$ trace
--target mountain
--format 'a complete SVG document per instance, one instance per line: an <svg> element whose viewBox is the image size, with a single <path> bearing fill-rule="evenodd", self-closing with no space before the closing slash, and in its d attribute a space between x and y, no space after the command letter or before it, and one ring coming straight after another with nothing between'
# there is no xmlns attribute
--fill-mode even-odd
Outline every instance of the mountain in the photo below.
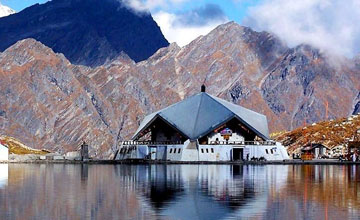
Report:
<svg viewBox="0 0 360 220"><path fill-rule="evenodd" d="M125 6L117 0L53 0L43 4L36 4L12 16L5 17L0 19L0 51L3 51L10 46L22 39L31 38L38 40L58 53L63 53L72 63L95 67L103 64L115 58L123 53L127 54L132 59L137 62L147 59L160 48L168 46L168 42L161 33L160 29L150 14L144 13L136 13Z"/></svg>
<svg viewBox="0 0 360 220"><path fill-rule="evenodd" d="M0 2L0 19L1 17L5 17L7 16L15 13L16 12L12 9L4 5L3 6Z"/></svg>
<svg viewBox="0 0 360 220"><path fill-rule="evenodd" d="M106 64L94 68L73 65L61 54L57 54L43 44L31 39L20 41L0 54L0 133L17 139L29 147L63 152L77 149L78 145L84 140L89 143L92 156L106 157L112 154L119 141L130 138L145 115L170 105L200 91L200 86L205 83L207 92L264 114L268 117L271 132L294 129L302 125L334 118L347 117L356 110L360 89L360 69L354 60L327 55L308 45L301 45L289 49L278 37L266 32L257 32L232 22L219 26L207 35L199 37L188 45L181 48L174 43L160 49L148 59L137 63L124 53Z"/></svg>
<svg viewBox="0 0 360 220"><path fill-rule="evenodd" d="M154 79L154 84L171 90L179 94L181 98L193 94L199 90L201 84L205 82L208 92L267 115L271 131L290 130L300 126L305 122L310 123L326 119L326 103L328 103L328 118L335 118L348 116L354 111L360 87L360 71L352 61L345 58L329 56L308 45L300 45L294 48L289 48L275 36L265 32L257 32L232 22L220 26L207 35L199 38L183 48L176 48L175 46L160 50L145 62L137 64L137 71Z"/></svg>
<svg viewBox="0 0 360 220"><path fill-rule="evenodd" d="M281 142L288 148L288 152L291 154L295 152L300 153L302 147L312 144L321 144L331 149L340 146L342 147L346 143L350 140L352 141L356 140L356 136L360 137L359 136L360 132L360 115L354 115L347 118L341 118L336 120L324 121L318 123L314 123L305 127L300 127L292 131L286 132L278 135L275 139Z"/></svg>

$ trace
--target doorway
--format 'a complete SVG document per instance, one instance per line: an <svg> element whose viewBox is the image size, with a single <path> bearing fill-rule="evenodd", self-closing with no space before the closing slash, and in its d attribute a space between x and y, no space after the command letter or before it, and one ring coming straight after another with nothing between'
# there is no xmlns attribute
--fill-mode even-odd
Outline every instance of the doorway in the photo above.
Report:
<svg viewBox="0 0 360 220"><path fill-rule="evenodd" d="M149 146L149 152L148 159L154 160L158 159L156 158L157 154L157 147L155 146Z"/></svg>
<svg viewBox="0 0 360 220"><path fill-rule="evenodd" d="M233 148L233 161L236 161L243 160L243 148Z"/></svg>

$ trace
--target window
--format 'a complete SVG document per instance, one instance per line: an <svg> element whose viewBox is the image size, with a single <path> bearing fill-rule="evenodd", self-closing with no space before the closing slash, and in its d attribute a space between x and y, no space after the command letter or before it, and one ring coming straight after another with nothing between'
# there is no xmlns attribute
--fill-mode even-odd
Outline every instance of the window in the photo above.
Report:
<svg viewBox="0 0 360 220"><path fill-rule="evenodd" d="M172 152L172 148L171 148L169 153L171 154Z"/></svg>
<svg viewBox="0 0 360 220"><path fill-rule="evenodd" d="M181 151L181 148L179 148L178 151L179 155Z"/></svg>
<svg viewBox="0 0 360 220"><path fill-rule="evenodd" d="M208 147L206 150L206 153L209 153Z"/></svg>
<svg viewBox="0 0 360 220"><path fill-rule="evenodd" d="M265 150L267 155L268 153L269 155L268 149Z"/></svg>
<svg viewBox="0 0 360 220"><path fill-rule="evenodd" d="M204 153L204 149L201 149L201 152Z"/></svg>
<svg viewBox="0 0 360 220"><path fill-rule="evenodd" d="M271 149L271 154L273 154L273 149Z"/></svg>
<svg viewBox="0 0 360 220"><path fill-rule="evenodd" d="M214 153L214 148L211 148L211 152Z"/></svg>

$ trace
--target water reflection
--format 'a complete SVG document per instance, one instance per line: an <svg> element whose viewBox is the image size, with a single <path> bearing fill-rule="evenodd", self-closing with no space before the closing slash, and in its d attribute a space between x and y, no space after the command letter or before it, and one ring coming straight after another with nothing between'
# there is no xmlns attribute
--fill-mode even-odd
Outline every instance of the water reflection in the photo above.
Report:
<svg viewBox="0 0 360 220"><path fill-rule="evenodd" d="M271 196L271 209L278 209L277 204L283 206L283 211L279 211L279 216L287 215L296 216L300 219L358 219L360 204L359 184L357 184L360 178L360 167L356 166L314 166L309 165L305 166L292 166L289 175L286 186L281 192Z"/></svg>
<svg viewBox="0 0 360 220"><path fill-rule="evenodd" d="M0 187L0 219L58 219L240 219L352 219L357 219L360 207L360 190L358 182L360 178L360 169L355 166L281 166L277 165L271 166L193 165L153 165L149 166L107 165L28 165L10 164L9 169L8 183Z"/></svg>
<svg viewBox="0 0 360 220"><path fill-rule="evenodd" d="M221 219L231 215L244 209L243 216L249 216L261 213L266 207L266 200L264 203L264 196L266 199L266 181L258 182L257 177L268 176L264 167L246 167L246 170L241 166L193 165L156 165L140 167L138 166L123 167L117 171L120 178L127 178L127 174L135 174L135 187L148 204L155 210L157 215L166 216L170 216L175 219ZM257 206L258 211L254 212L245 211L247 204L253 204ZM245 176L252 178L243 178Z"/></svg>

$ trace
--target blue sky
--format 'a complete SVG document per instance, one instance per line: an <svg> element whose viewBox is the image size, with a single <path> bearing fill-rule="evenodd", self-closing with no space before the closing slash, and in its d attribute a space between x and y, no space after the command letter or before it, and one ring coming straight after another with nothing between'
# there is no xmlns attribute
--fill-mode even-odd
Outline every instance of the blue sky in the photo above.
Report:
<svg viewBox="0 0 360 220"><path fill-rule="evenodd" d="M18 12L25 8L37 3L43 3L48 2L45 0L0 0L0 1L2 4L7 6L13 9Z"/></svg>
<svg viewBox="0 0 360 220"><path fill-rule="evenodd" d="M231 21L236 21L240 25L247 14L248 8L254 6L260 2L260 0L122 0L131 8L140 11L150 11L156 21L160 27L163 33L170 43L175 42L182 46L186 45L200 35L205 35L219 25ZM37 3L44 3L48 0L0 0L1 3L13 9L18 12L25 8Z"/></svg>
<svg viewBox="0 0 360 220"><path fill-rule="evenodd" d="M187 11L201 6L207 4L214 4L218 5L222 9L229 19L229 20L233 20L240 23L246 14L247 8L250 6L256 5L260 0L198 0L192 1L187 1L186 4L179 4L178 7L168 8L167 12L168 11L175 13L179 11ZM1 3L13 9L18 12L25 8L37 3L44 3L48 0L0 0ZM161 7L157 7L155 10L161 9Z"/></svg>

